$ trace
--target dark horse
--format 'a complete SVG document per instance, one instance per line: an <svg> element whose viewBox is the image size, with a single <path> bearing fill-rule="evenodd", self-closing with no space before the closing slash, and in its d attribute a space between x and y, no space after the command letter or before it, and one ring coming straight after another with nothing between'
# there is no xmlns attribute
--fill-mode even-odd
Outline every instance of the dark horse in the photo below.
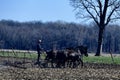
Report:
<svg viewBox="0 0 120 80"><path fill-rule="evenodd" d="M47 56L46 56L45 60L47 65L47 67L49 67L48 63L50 63L50 66L53 67L63 67L61 66L65 67L65 62L67 57L64 51L60 50L49 50L51 51L46 51Z"/></svg>
<svg viewBox="0 0 120 80"><path fill-rule="evenodd" d="M82 58L84 54L87 58L88 54L87 51L87 47L83 46L78 46L74 48L68 48L68 55L67 59L68 61L67 66L72 67L73 67L73 68L78 66L80 63L82 68L83 64L83 62Z"/></svg>
<svg viewBox="0 0 120 80"><path fill-rule="evenodd" d="M54 67L54 63L56 63L56 55L57 53L53 51L55 50L49 50L51 51L46 51L47 56L46 57L45 59L47 67L49 67L48 63L50 63L50 66L53 67Z"/></svg>
<svg viewBox="0 0 120 80"><path fill-rule="evenodd" d="M88 56L87 51L87 47L82 46L78 46L74 48L66 48L66 50L62 51L60 50L56 51L50 50L52 51L47 51L46 53L47 55L45 60L48 62L50 62L52 67L67 67L65 66L70 67L77 67L80 63L82 67L83 65L82 55Z"/></svg>

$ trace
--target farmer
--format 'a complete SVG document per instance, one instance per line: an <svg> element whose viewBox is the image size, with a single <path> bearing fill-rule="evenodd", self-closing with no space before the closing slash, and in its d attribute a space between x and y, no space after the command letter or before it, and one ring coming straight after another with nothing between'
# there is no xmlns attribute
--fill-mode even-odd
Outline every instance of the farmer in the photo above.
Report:
<svg viewBox="0 0 120 80"><path fill-rule="evenodd" d="M37 47L37 52L38 56L37 59L37 63L39 63L40 56L42 49L41 44L41 40L38 40Z"/></svg>

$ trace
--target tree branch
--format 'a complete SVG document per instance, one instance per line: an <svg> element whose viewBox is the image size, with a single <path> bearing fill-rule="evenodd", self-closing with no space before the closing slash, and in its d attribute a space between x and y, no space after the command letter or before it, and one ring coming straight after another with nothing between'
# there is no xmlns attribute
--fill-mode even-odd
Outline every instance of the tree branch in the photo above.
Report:
<svg viewBox="0 0 120 80"><path fill-rule="evenodd" d="M120 7L120 5L115 5L115 6L111 11L107 18L107 20L105 24L106 26L110 21L111 20L115 19L113 20L117 19L120 19L119 17L113 18L111 18L111 17L116 10ZM117 13L117 12L116 11L116 13Z"/></svg>
<svg viewBox="0 0 120 80"><path fill-rule="evenodd" d="M102 16L102 2L101 4L100 0L97 0L98 4L99 4L100 16Z"/></svg>
<svg viewBox="0 0 120 80"><path fill-rule="evenodd" d="M95 4L91 4L93 3L91 2L88 0L87 0L88 4L92 5L88 8L90 8L94 10L96 12L97 16L100 16L99 13L96 8Z"/></svg>
<svg viewBox="0 0 120 80"><path fill-rule="evenodd" d="M85 4L82 0L82 4L86 10L90 15L99 27L99 22L98 21L90 11L91 10L89 10L87 5L85 5Z"/></svg>

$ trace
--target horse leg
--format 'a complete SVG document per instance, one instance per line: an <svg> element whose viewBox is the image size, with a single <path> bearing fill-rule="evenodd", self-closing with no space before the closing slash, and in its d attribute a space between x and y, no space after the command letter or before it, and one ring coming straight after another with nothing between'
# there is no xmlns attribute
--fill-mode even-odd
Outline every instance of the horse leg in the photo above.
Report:
<svg viewBox="0 0 120 80"><path fill-rule="evenodd" d="M56 67L59 68L60 68L60 63L59 59L56 63Z"/></svg>
<svg viewBox="0 0 120 80"><path fill-rule="evenodd" d="M61 67L64 68L65 68L65 60L62 60L60 63Z"/></svg>
<svg viewBox="0 0 120 80"><path fill-rule="evenodd" d="M69 66L71 69L73 62L72 61L69 61Z"/></svg>
<svg viewBox="0 0 120 80"><path fill-rule="evenodd" d="M65 63L67 62L63 61L63 67L65 68L66 67Z"/></svg>
<svg viewBox="0 0 120 80"><path fill-rule="evenodd" d="M83 61L80 57L79 61L79 65L81 62L81 67L83 67Z"/></svg>
<svg viewBox="0 0 120 80"><path fill-rule="evenodd" d="M76 66L76 65L75 61L72 61L72 68L75 68Z"/></svg>
<svg viewBox="0 0 120 80"><path fill-rule="evenodd" d="M54 67L54 61L52 59L51 66L53 69Z"/></svg>

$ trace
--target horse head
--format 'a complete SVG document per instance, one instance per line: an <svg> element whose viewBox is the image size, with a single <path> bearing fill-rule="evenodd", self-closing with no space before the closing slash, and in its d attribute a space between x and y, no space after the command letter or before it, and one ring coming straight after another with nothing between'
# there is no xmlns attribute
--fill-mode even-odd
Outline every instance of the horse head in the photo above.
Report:
<svg viewBox="0 0 120 80"><path fill-rule="evenodd" d="M87 49L89 49L85 46L81 45L82 46L78 46L74 49L80 50L81 54L86 56L87 58L88 56Z"/></svg>

